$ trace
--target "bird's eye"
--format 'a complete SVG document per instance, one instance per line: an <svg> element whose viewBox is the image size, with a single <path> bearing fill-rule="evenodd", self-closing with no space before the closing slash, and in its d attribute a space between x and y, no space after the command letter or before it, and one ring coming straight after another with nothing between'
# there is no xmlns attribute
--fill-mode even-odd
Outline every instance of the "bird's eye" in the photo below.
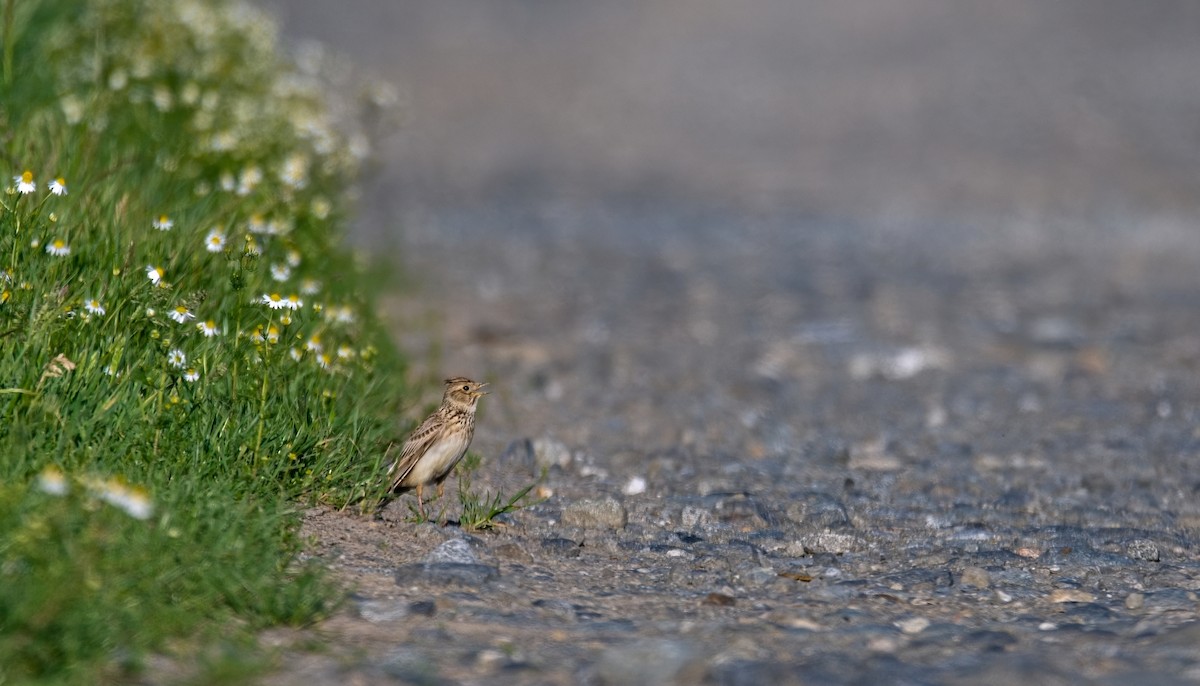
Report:
<svg viewBox="0 0 1200 686"><path fill-rule="evenodd" d="M464 385L462 388L463 391L468 392L469 392L470 388L468 385Z"/></svg>

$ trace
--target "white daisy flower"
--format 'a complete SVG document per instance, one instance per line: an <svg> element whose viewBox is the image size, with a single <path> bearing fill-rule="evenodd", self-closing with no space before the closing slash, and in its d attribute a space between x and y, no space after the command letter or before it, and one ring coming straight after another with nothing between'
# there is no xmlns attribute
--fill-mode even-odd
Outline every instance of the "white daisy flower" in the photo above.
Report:
<svg viewBox="0 0 1200 686"><path fill-rule="evenodd" d="M205 239L205 246L207 251L214 253L220 252L225 248L227 240L225 234L219 229L210 230Z"/></svg>
<svg viewBox="0 0 1200 686"><path fill-rule="evenodd" d="M58 196L67 195L67 189L65 180L63 177L59 177L48 183L48 190L53 194Z"/></svg>
<svg viewBox="0 0 1200 686"><path fill-rule="evenodd" d="M103 315L107 312L98 299L93 298L85 300L84 307L89 313L97 315Z"/></svg>
<svg viewBox="0 0 1200 686"><path fill-rule="evenodd" d="M114 479L110 480L101 484L95 489L99 498L117 507L136 519L147 519L153 512L153 505L145 490L137 487L128 487Z"/></svg>
<svg viewBox="0 0 1200 686"><path fill-rule="evenodd" d="M179 323L185 323L190 320L195 318L195 315L185 306L180 305L173 309L169 314L170 318Z"/></svg>
<svg viewBox="0 0 1200 686"><path fill-rule="evenodd" d="M183 377L186 381L190 382L194 382L198 380L200 375L198 371L194 368L190 368L184 373Z"/></svg>
<svg viewBox="0 0 1200 686"><path fill-rule="evenodd" d="M198 330L206 337L211 337L219 335L220 330L213 320L208 320L197 324Z"/></svg>
<svg viewBox="0 0 1200 686"><path fill-rule="evenodd" d="M267 341L272 344L278 343L280 334L278 327L273 324L268 327L266 337Z"/></svg>
<svg viewBox="0 0 1200 686"><path fill-rule="evenodd" d="M236 186L236 181L234 176L228 172L223 172L218 183L224 191L233 191Z"/></svg>
<svg viewBox="0 0 1200 686"><path fill-rule="evenodd" d="M292 359L297 362L301 360L303 356L303 351L298 348L293 348L289 350L289 354Z"/></svg>
<svg viewBox="0 0 1200 686"><path fill-rule="evenodd" d="M274 293L270 294L265 294L261 297L260 302L269 306L271 310L276 310L288 307L288 304L279 293Z"/></svg>
<svg viewBox="0 0 1200 686"><path fill-rule="evenodd" d="M297 153L292 155L286 160L280 173L280 178L288 185L295 189L303 189L307 183L308 165L308 157L302 154Z"/></svg>
<svg viewBox="0 0 1200 686"><path fill-rule="evenodd" d="M298 310L303 306L303 302L297 294L290 294L285 301L287 308L291 310Z"/></svg>
<svg viewBox="0 0 1200 686"><path fill-rule="evenodd" d="M13 181L16 186L16 191L20 194L29 194L36 191L36 184L34 181L32 171L26 170L20 175L13 177Z"/></svg>
<svg viewBox="0 0 1200 686"><path fill-rule="evenodd" d="M355 352L353 348L348 345L340 345L336 352L338 358L342 360L349 360L355 356Z"/></svg>
<svg viewBox="0 0 1200 686"><path fill-rule="evenodd" d="M153 228L162 231L168 231L172 229L175 223L165 213L157 217L152 223Z"/></svg>
<svg viewBox="0 0 1200 686"><path fill-rule="evenodd" d="M264 217L260 214L256 214L251 216L247 223L247 228L251 233L260 234L266 234L271 232L270 225Z"/></svg>
<svg viewBox="0 0 1200 686"><path fill-rule="evenodd" d="M291 275L291 268L285 264L273 264L270 269L272 278L278 281L285 281L289 279Z"/></svg>
<svg viewBox="0 0 1200 686"><path fill-rule="evenodd" d="M332 358L327 354L323 353L316 356L316 361L318 365L321 369L329 369L332 364Z"/></svg>
<svg viewBox="0 0 1200 686"><path fill-rule="evenodd" d="M260 168L256 166L252 166L243 170L240 176L237 188L237 195L247 195L253 191L262 180L263 174Z"/></svg>
<svg viewBox="0 0 1200 686"><path fill-rule="evenodd" d="M146 268L146 274L150 281L155 285L160 285L160 284L165 274L164 268L152 265L148 265Z"/></svg>
<svg viewBox="0 0 1200 686"><path fill-rule="evenodd" d="M315 334L305 343L305 349L317 353L322 353L323 347L319 335Z"/></svg>
<svg viewBox="0 0 1200 686"><path fill-rule="evenodd" d="M301 253L297 250L294 249L289 251L286 258L288 265L294 268L300 265L302 257Z"/></svg>
<svg viewBox="0 0 1200 686"><path fill-rule="evenodd" d="M317 198L312 201L311 209L314 216L319 219L324 219L328 217L332 209L331 203L327 200L323 198Z"/></svg>
<svg viewBox="0 0 1200 686"><path fill-rule="evenodd" d="M38 478L38 488L48 494L61 496L66 494L68 490L68 485L65 477L59 469L53 466L48 466L40 474Z"/></svg>
<svg viewBox="0 0 1200 686"><path fill-rule="evenodd" d="M313 295L319 293L321 288L320 282L312 278L306 278L301 281L300 289L301 293L307 295Z"/></svg>
<svg viewBox="0 0 1200 686"><path fill-rule="evenodd" d="M48 254L55 256L65 256L70 254L71 250L69 246L61 239L54 239L53 241L46 245L45 249Z"/></svg>
<svg viewBox="0 0 1200 686"><path fill-rule="evenodd" d="M187 364L186 355L179 349L172 349L168 354L168 363L172 366L178 368L182 368Z"/></svg>

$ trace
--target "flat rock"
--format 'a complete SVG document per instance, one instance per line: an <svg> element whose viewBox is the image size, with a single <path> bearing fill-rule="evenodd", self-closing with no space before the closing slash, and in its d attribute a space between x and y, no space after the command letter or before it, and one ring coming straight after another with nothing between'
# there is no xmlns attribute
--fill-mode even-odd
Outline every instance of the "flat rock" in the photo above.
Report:
<svg viewBox="0 0 1200 686"><path fill-rule="evenodd" d="M614 498L580 500L569 505L564 510L562 516L562 524L587 529L622 529L626 526L628 518L627 512L623 505Z"/></svg>

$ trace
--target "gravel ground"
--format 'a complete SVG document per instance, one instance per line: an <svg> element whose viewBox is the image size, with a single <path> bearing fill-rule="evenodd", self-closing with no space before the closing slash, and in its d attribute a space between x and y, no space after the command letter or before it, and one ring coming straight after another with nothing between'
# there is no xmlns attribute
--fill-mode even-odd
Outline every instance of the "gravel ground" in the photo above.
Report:
<svg viewBox="0 0 1200 686"><path fill-rule="evenodd" d="M269 683L1080 683L1192 683L1200 678L1200 556L1193 542L1200 522L1197 475L1200 340L1194 246L1065 229L1052 238L936 226L886 230L726 215L682 218L679 212L512 212L504 241L494 240L495 208L414 230L406 255L421 288L388 304L401 341L418 359L417 377L462 373L492 381L473 447L485 458L474 485L513 491L545 472L545 501L508 517L498 532L466 533L454 525L409 524L403 499L373 519L314 509L304 522L319 555L358 590L344 611L317 629L332 652L298 657Z"/></svg>
<svg viewBox="0 0 1200 686"><path fill-rule="evenodd" d="M410 89L411 128L383 150L380 171L365 186L361 242L393 237L414 287L384 303L422 390L409 421L437 402L442 377L459 374L490 381L473 448L484 458L474 486L514 492L539 477L544 501L507 517L498 531L468 533L456 526L407 523L404 498L375 518L315 509L304 518L314 552L356 591L343 611L310 631L269 633L284 659L265 683L710 684L1171 684L1200 682L1200 497L1199 285L1192 215L1196 206L1199 14L1192 3L1018 2L964 5L947 0L805 3L757 0L749 12L722 2L568 3L361 0L353 12L324 2L279 3L290 33L324 38Z"/></svg>

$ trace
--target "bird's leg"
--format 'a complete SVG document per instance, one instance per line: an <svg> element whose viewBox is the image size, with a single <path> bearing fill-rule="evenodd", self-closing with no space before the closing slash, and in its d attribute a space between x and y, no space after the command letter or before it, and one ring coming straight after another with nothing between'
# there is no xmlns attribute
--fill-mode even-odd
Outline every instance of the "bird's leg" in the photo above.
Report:
<svg viewBox="0 0 1200 686"><path fill-rule="evenodd" d="M418 508L419 516L423 522L426 518L424 508L424 503L422 495L423 489L423 484L419 483L416 486L416 493L418 501Z"/></svg>
<svg viewBox="0 0 1200 686"><path fill-rule="evenodd" d="M439 481L437 484L437 499L441 499L444 493L444 481Z"/></svg>
<svg viewBox="0 0 1200 686"><path fill-rule="evenodd" d="M444 490L444 481L437 483L436 495L440 505ZM444 517L445 511L444 505L441 505L441 515L439 525L445 526L446 522Z"/></svg>

